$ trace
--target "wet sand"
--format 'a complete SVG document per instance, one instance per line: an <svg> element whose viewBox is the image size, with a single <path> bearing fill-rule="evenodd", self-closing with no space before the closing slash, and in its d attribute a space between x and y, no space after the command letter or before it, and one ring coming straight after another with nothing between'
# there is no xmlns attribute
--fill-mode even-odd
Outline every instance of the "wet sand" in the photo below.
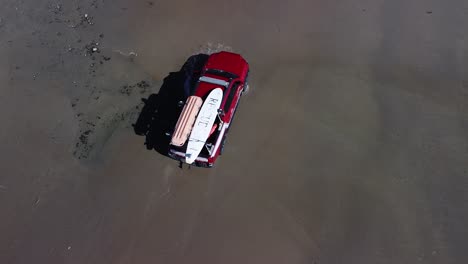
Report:
<svg viewBox="0 0 468 264"><path fill-rule="evenodd" d="M72 0L61 3L43 0L0 0L0 147L0 263L466 263L468 258L465 248L468 235L468 102L468 30L468 4L463 1L304 1L184 1ZM144 138L135 134L132 127L143 105L141 99L158 92L164 77L180 68L190 54L228 50L241 53L251 64L251 90L243 97L223 155L212 169L178 169L178 163L144 147Z"/></svg>

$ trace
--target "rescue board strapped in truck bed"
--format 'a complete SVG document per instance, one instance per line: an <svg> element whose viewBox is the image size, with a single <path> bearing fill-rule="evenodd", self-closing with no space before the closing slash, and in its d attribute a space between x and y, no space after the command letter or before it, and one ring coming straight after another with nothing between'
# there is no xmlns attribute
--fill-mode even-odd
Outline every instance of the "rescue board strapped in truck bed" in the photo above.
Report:
<svg viewBox="0 0 468 264"><path fill-rule="evenodd" d="M212 130L213 125L217 117L223 96L223 92L222 88L215 88L210 92L208 96L205 100L203 104L195 121L195 123L189 137L188 142L186 153L185 152L186 163L191 164L196 160L204 146Z"/></svg>
<svg viewBox="0 0 468 264"><path fill-rule="evenodd" d="M183 146L187 140L189 136L191 131L197 115L203 103L202 98L195 96L190 96L187 100L177 122L170 144L176 146Z"/></svg>

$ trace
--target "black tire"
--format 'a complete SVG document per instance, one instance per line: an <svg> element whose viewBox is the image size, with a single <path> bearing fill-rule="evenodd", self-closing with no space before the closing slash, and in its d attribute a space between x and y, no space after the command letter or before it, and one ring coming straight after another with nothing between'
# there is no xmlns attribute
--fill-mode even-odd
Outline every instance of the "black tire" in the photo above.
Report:
<svg viewBox="0 0 468 264"><path fill-rule="evenodd" d="M243 93L249 93L247 92L251 89L249 89L249 85L248 81L249 75L250 70L247 71L249 72L247 72L245 80L243 89Z"/></svg>
<svg viewBox="0 0 468 264"><path fill-rule="evenodd" d="M224 135L221 143L219 155L221 156L223 153L225 145L226 137L227 130Z"/></svg>

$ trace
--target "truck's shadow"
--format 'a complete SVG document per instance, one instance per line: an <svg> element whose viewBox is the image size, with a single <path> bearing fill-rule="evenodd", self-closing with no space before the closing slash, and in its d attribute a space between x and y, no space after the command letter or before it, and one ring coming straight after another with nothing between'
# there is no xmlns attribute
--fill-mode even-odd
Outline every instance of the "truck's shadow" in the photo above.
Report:
<svg viewBox="0 0 468 264"><path fill-rule="evenodd" d="M145 146L150 150L154 149L161 154L167 156L168 148L171 137L166 135L167 132L171 132L175 125L182 109L178 102L183 101L192 93L202 67L207 60L208 56L204 54L199 54L190 57L178 72L171 72L164 80L158 94L152 94L147 98L143 98L144 105L135 124L133 124L134 130L137 135L146 136Z"/></svg>

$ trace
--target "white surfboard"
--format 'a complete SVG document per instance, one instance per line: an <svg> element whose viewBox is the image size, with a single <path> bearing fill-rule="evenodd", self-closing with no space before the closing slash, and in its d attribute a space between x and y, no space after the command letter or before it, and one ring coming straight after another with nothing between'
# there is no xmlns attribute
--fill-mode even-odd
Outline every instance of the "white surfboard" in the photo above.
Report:
<svg viewBox="0 0 468 264"><path fill-rule="evenodd" d="M210 132L218 114L218 110L221 104L223 96L223 90L220 88L216 88L211 91L207 98L205 100L195 121L194 126L192 130L189 138L185 157L186 159L186 163L191 164L196 160L203 148L209 136Z"/></svg>

